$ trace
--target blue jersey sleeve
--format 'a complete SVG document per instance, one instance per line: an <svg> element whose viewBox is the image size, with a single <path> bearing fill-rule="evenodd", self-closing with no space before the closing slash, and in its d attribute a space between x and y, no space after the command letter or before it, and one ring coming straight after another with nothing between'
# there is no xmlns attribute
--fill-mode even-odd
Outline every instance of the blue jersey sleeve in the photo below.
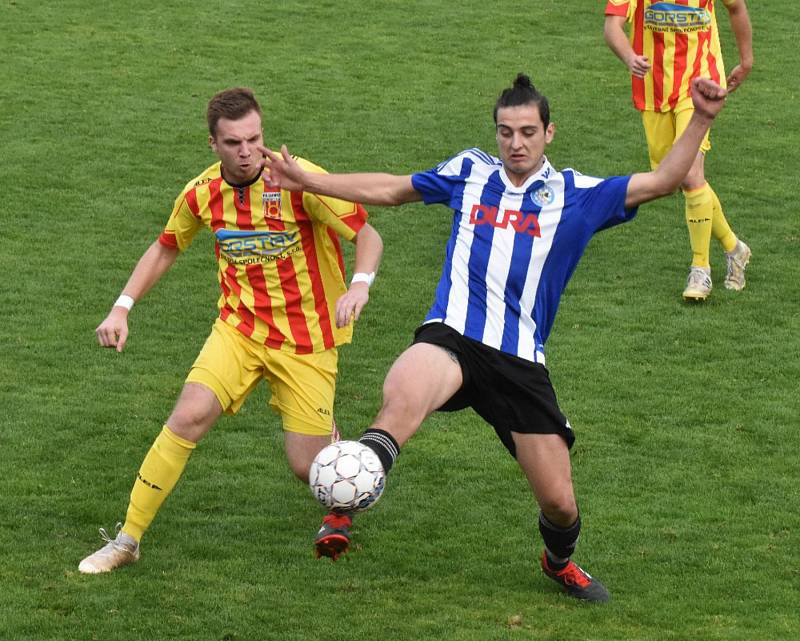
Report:
<svg viewBox="0 0 800 641"><path fill-rule="evenodd" d="M456 184L457 176L443 176L437 173L436 168L425 171L416 173L412 175L412 185L416 191L420 193L425 204L449 203Z"/></svg>
<svg viewBox="0 0 800 641"><path fill-rule="evenodd" d="M635 217L639 207L625 208L625 202L630 176L617 176L605 179L588 189L582 190L584 212L589 225L595 232L600 231L631 220ZM576 186L581 180L576 176Z"/></svg>
<svg viewBox="0 0 800 641"><path fill-rule="evenodd" d="M463 190L465 181L471 168L477 159L489 163L493 158L476 149L469 149L459 153L429 170L412 174L412 184L415 190L420 193L425 204L444 204L452 207L454 201Z"/></svg>

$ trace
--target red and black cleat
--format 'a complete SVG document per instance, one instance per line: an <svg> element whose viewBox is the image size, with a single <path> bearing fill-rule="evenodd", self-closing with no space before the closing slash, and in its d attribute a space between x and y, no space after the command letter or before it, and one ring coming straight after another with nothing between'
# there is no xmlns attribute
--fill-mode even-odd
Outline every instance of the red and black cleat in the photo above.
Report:
<svg viewBox="0 0 800 641"><path fill-rule="evenodd" d="M334 562L341 555L348 551L351 537L350 532L350 528L352 525L352 519L349 515L332 512L324 517L322 525L315 540L315 550L316 558L325 557L331 558Z"/></svg>
<svg viewBox="0 0 800 641"><path fill-rule="evenodd" d="M571 560L563 569L557 569L550 567L546 551L542 553L541 566L546 575L564 588L569 595L578 599L591 602L607 602L610 598L610 592L596 579Z"/></svg>

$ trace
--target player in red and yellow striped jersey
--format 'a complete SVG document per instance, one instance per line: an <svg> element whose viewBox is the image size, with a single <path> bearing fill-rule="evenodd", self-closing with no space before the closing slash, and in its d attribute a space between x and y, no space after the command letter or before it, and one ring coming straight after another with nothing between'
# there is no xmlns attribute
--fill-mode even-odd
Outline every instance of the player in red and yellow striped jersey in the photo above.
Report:
<svg viewBox="0 0 800 641"><path fill-rule="evenodd" d="M652 0L607 0L604 33L607 44L631 71L634 106L641 111L652 168L658 165L685 128L692 113L690 90L691 79L706 76L725 86L726 80L716 21L714 0L673 0L669 2L656 2ZM710 242L712 234L721 243L727 258L726 289L741 290L745 285L745 270L751 254L749 247L736 236L727 222L718 197L706 180L704 170L704 155L711 148L707 135L696 160L682 185L685 201L685 214L692 252L692 263L683 296L685 300L702 301L711 293ZM727 89L732 92L745 80L753 65L752 30L745 0L721 0L728 11L741 62L727 76ZM626 22L630 25L629 36L625 31Z"/></svg>
<svg viewBox="0 0 800 641"><path fill-rule="evenodd" d="M85 573L106 572L139 559L139 541L181 475L197 442L210 430L222 412L235 413L262 378L268 382L271 390L270 404L282 417L286 456L293 473L305 482L312 459L334 437L333 406L339 345L351 341L353 320L358 318L369 297L368 290L382 254L382 242L377 232L366 222L367 212L358 204L309 193L270 189L262 176L264 159L259 149L263 142L260 106L249 89L235 88L218 93L208 104L209 144L220 160L187 184L177 199L165 230L142 256L112 310L96 331L100 344L122 352L128 337L127 315L133 304L154 286L204 226L215 235L221 312L189 373L177 403L144 460L134 482L124 525L114 539L101 529L107 544L81 562L78 569ZM345 285L345 270L339 236L355 243L355 274L349 288ZM324 171L306 160L297 159L310 172Z"/></svg>

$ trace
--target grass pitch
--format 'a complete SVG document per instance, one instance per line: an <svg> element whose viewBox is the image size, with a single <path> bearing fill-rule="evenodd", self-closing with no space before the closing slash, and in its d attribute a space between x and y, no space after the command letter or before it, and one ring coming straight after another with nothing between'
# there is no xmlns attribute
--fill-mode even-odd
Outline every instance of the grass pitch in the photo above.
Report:
<svg viewBox="0 0 800 641"><path fill-rule="evenodd" d="M715 294L701 307L679 301L690 255L678 196L642 207L637 221L594 238L566 293L549 346L548 362L561 405L575 427L574 476L585 525L576 558L610 587L614 599L607 607L586 607L565 597L537 570L536 508L519 470L481 420L469 412L432 417L404 449L380 504L356 521L355 549L338 564L313 560L310 543L323 512L285 466L278 419L267 410L261 389L234 419L224 417L195 453L179 485L144 540L141 563L109 576L81 577L76 563L100 543L95 530L121 519L136 469L170 409L215 315L216 290L211 238L204 234L131 316L131 339L122 356L96 347L93 334L141 253L158 234L181 187L214 159L205 146L204 106L214 91L237 84L252 86L265 107L265 137L334 171L419 171L470 145L495 150L490 109L518 71L527 71L550 100L558 134L548 153L553 164L600 176L646 169L645 144L624 69L602 42L602 3L566 2L350 2L215 3L70 1L46 4L19 0L0 4L3 70L0 82L0 168L3 178L0 349L0 453L0 638L12 640L257 639L573 640L793 640L798 638L798 382L800 375L798 248L800 241L795 203L798 95L785 78L799 62L790 2L750 3L756 42L756 68L715 125L706 171L735 229L754 249L745 292L724 291L722 252L714 247ZM356 437L378 409L383 376L424 315L438 277L450 218L446 208L370 209L387 246L383 265L353 345L343 349L336 414L346 436ZM735 48L720 6L726 61L733 66Z"/></svg>

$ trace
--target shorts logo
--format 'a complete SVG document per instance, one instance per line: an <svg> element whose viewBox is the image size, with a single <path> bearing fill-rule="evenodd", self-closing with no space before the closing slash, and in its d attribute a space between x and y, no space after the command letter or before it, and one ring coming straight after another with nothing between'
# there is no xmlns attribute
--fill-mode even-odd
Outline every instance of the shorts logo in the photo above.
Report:
<svg viewBox="0 0 800 641"><path fill-rule="evenodd" d="M270 190L264 192L262 195L263 215L267 218L280 220L281 216L281 194L280 190Z"/></svg>
<svg viewBox="0 0 800 641"><path fill-rule="evenodd" d="M545 185L531 194L531 198L534 204L541 208L553 203L555 199L555 195L553 191Z"/></svg>
<svg viewBox="0 0 800 641"><path fill-rule="evenodd" d="M645 27L651 31L660 32L690 33L709 29L711 25L711 14L704 8L695 8L667 2L657 2L646 9L644 16Z"/></svg>

